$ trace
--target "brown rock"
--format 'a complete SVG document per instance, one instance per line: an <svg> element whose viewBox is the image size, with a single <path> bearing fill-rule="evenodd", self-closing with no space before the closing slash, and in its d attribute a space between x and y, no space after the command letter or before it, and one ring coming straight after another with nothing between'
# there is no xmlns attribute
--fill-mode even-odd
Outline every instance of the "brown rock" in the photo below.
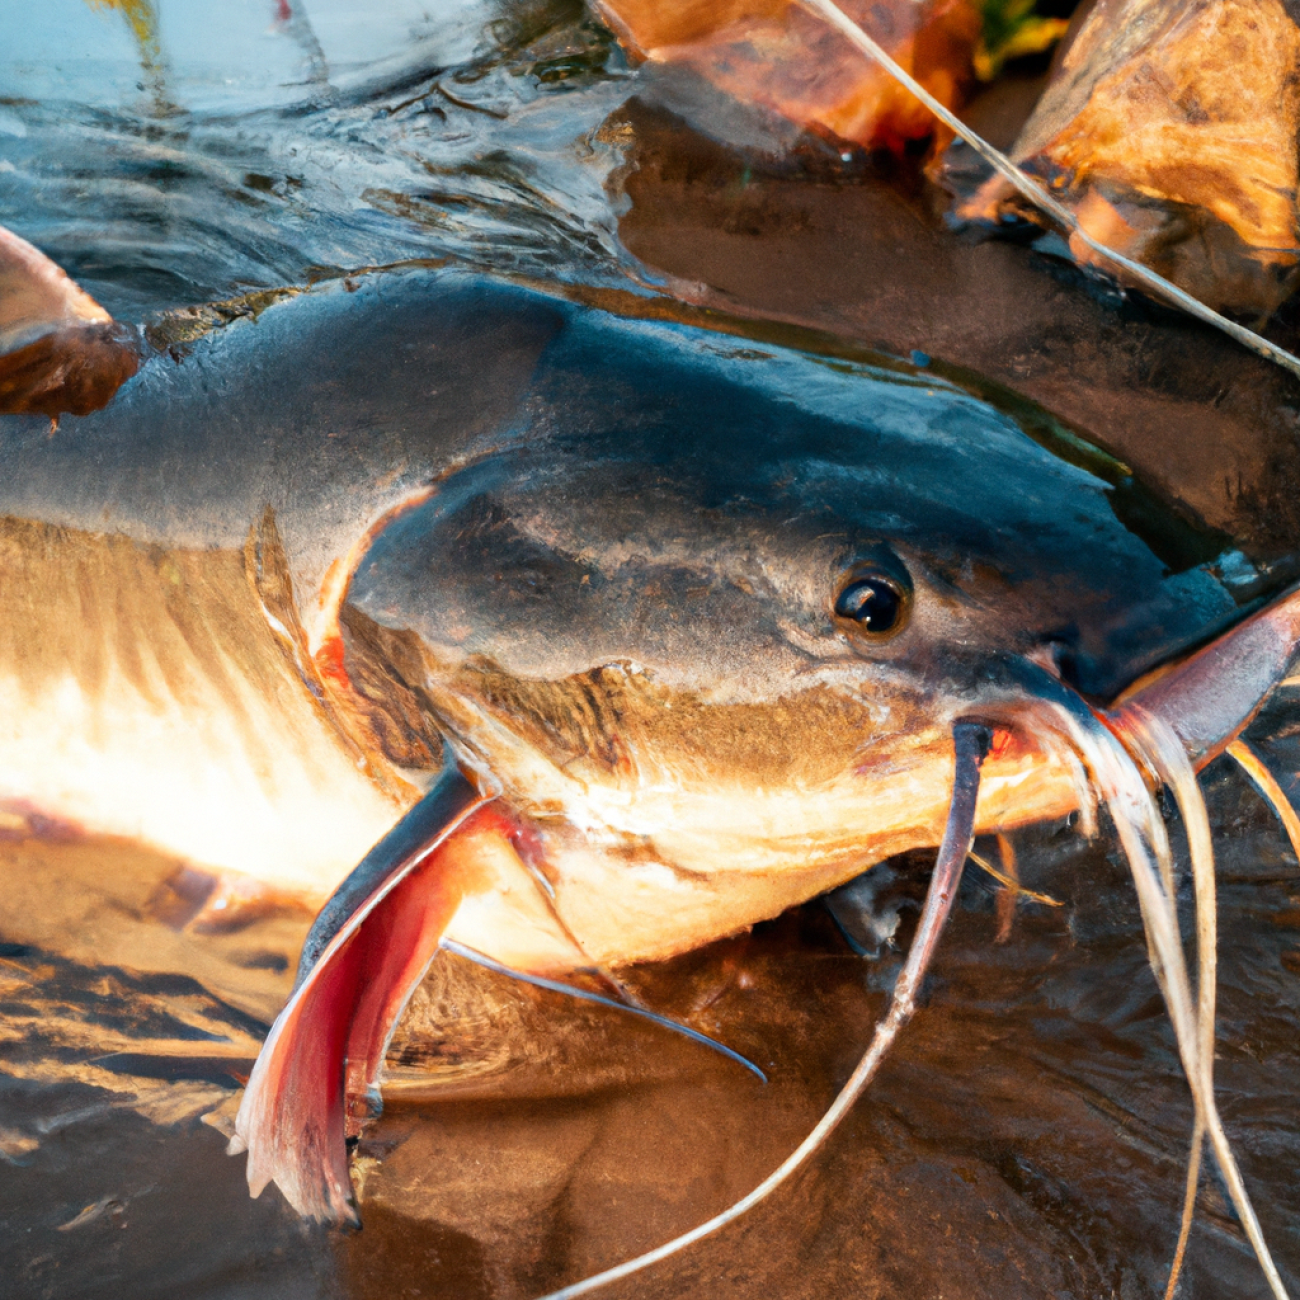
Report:
<svg viewBox="0 0 1300 1300"><path fill-rule="evenodd" d="M1300 232L1297 221L1297 134L1300 129L1300 29L1282 0L1099 0L1087 13L1011 153L1015 160L1047 181L1058 198L1075 208L1086 231L1145 264L1215 308L1247 314L1270 314L1300 283ZM1005 181L995 177L958 211L969 219L996 220L1012 211L1039 219ZM1071 247L1081 264L1097 259L1080 240Z"/></svg>
<svg viewBox="0 0 1300 1300"><path fill-rule="evenodd" d="M138 346L131 330L115 324L109 314L37 248L0 226L0 413L40 413L54 418L66 412L82 416L105 405L125 380L135 374L140 362Z"/></svg>

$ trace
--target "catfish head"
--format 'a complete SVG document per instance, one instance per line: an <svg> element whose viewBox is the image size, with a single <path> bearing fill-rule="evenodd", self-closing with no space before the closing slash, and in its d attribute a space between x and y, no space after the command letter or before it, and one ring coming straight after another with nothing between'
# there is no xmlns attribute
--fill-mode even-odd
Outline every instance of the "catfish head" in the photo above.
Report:
<svg viewBox="0 0 1300 1300"><path fill-rule="evenodd" d="M1083 765L1042 702L1108 698L1192 627L1235 612L1222 589L1200 571L1168 583L1158 559L1137 554L1096 499L1063 520L1050 518L1051 499L1020 502L1016 521L1005 517L1007 495L1042 471L1006 457L950 484L915 456L906 477L862 445L858 430L800 428L798 438L703 439L683 454L660 431L616 439L582 438L542 451L522 445L462 470L383 528L356 570L339 616L345 661L380 736L393 736L412 715L441 737L518 823L517 846L591 963L610 964L670 956L772 916L896 853L940 841L951 795L954 721L979 716L998 733L981 784L978 830L1006 830L1091 807ZM993 477L1004 517L983 515Z"/></svg>
<svg viewBox="0 0 1300 1300"><path fill-rule="evenodd" d="M1080 812L1089 831L1099 802L1109 807L1131 864L1200 1115L1227 1170L1209 1079L1213 1032L1192 992L1178 930L1168 842L1152 790L1168 783L1184 807L1201 879L1209 840L1193 771L1230 745L1284 672L1300 629L1300 594L1243 611L1212 566L1171 567L1121 522L1102 483L949 393L942 426L916 419L918 394L876 390L870 421L764 400L717 377L693 392L686 372L675 403L586 420L578 379L568 423L546 437L522 436L461 465L383 519L357 554L321 654L356 726L396 764L435 772L444 741L451 757L425 796L362 863L322 912L304 950L297 989L264 1047L236 1124L254 1192L274 1178L300 1212L327 1220L355 1219L344 1141L376 1109L385 1044L407 998L444 939L526 973L598 967L670 956L769 918L908 848L942 846L913 956L881 1034L892 1036L909 1013L973 837ZM873 1048L853 1086L861 1089L884 1048Z"/></svg>

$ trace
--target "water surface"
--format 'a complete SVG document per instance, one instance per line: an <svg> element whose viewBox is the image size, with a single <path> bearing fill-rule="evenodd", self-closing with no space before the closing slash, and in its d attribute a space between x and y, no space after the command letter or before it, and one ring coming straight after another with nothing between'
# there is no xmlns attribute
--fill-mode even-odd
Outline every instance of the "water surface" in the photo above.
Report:
<svg viewBox="0 0 1300 1300"><path fill-rule="evenodd" d="M570 0L518 4L457 0L425 6L401 0L359 7L335 2L281 7L276 0L245 0L222 6L125 0L125 11L69 0L38 6L4 0L0 14L0 221L44 249L116 315L125 319L353 268L420 257L449 256L498 269L589 276L620 260L605 180L621 158L619 138L601 133L601 125L631 90L627 69L613 39Z"/></svg>

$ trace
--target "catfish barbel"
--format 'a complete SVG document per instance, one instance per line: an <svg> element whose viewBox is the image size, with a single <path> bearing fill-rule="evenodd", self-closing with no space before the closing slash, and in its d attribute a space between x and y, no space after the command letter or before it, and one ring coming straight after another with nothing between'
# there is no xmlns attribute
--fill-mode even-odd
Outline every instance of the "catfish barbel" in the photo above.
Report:
<svg viewBox="0 0 1300 1300"><path fill-rule="evenodd" d="M260 1054L236 1124L254 1195L273 1179L302 1215L355 1222L346 1141L377 1108L385 1047L406 1002L442 942L535 977L670 957L779 914L904 850L939 845L938 862L910 957L867 1055L809 1141L746 1201L677 1242L559 1294L576 1295L697 1239L773 1188L838 1123L910 1013L974 838L1079 813L1085 834L1106 805L1130 865L1196 1110L1193 1170L1207 1138L1272 1287L1283 1294L1213 1102L1215 898L1209 829L1194 772L1227 749L1251 763L1238 735L1285 674L1300 627L1300 593L1228 581L1236 563L1171 562L1174 527L1130 530L1136 489L1123 471L1023 404L1020 419L925 369L817 354L656 319L648 299L620 298L626 314L455 271L365 276L300 294L151 358L105 412L63 425L17 416L0 423L4 625L0 632L0 788L8 799L99 829L132 833L203 864L326 903L305 945L296 988ZM1152 791L1171 788L1188 829L1199 925L1194 986L1179 935L1171 848Z"/></svg>

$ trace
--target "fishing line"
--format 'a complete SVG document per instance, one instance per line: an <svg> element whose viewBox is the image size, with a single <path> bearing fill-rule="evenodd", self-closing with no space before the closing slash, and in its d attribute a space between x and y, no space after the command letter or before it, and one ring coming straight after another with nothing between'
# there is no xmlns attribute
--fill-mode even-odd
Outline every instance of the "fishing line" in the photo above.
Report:
<svg viewBox="0 0 1300 1300"><path fill-rule="evenodd" d="M1074 213L1046 191L1019 166L966 125L899 65L881 46L831 0L797 0L805 9L821 18L879 64L949 128L973 148L1029 201L1050 215L1095 252L1129 273L1150 291L1227 334L1247 348L1300 377L1300 359L1255 332L1228 319L1145 266L1104 245L1083 229Z"/></svg>
<svg viewBox="0 0 1300 1300"><path fill-rule="evenodd" d="M634 1015L671 1030L712 1049L746 1068L766 1084L768 1079L764 1071L744 1056L716 1040L684 1024L640 1006L622 1002L570 984L527 973L505 965L455 940L444 939L440 946L487 969L525 983Z"/></svg>

